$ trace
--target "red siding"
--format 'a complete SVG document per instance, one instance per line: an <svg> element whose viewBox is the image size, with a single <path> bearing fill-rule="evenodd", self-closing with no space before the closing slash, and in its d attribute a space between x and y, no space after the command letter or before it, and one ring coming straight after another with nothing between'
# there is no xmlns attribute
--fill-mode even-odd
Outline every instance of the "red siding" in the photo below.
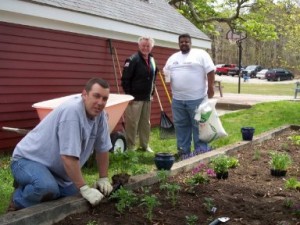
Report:
<svg viewBox="0 0 300 225"><path fill-rule="evenodd" d="M31 106L33 103L58 97L80 92L88 79L95 76L100 76L108 81L111 87L111 93L117 93L117 89L112 60L107 39L98 37L58 31L0 22L0 127L5 126L29 129L33 128L39 121L36 112ZM119 61L115 61L119 87L122 93L120 83L120 68L122 71L123 61L137 50L137 44L116 40L112 40L112 44L116 48ZM8 150L12 150L22 136L15 133L0 130L0 153ZM155 47L153 53L161 70L166 60L177 49L170 49L159 47ZM159 77L157 79L157 85L164 108L168 115L171 116L170 104L169 103ZM155 96L153 103L151 121L153 126L159 125L160 113L159 105ZM115 129L121 129L120 123Z"/></svg>

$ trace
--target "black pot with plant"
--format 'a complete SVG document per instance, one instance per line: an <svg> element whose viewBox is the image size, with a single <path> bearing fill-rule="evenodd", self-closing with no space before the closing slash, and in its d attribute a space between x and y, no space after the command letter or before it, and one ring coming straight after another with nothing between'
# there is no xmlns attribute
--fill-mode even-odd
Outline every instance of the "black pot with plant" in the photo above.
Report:
<svg viewBox="0 0 300 225"><path fill-rule="evenodd" d="M211 160L211 163L218 179L227 179L228 177L229 161L229 157L223 154L216 157Z"/></svg>
<svg viewBox="0 0 300 225"><path fill-rule="evenodd" d="M270 163L271 167L270 171L272 176L277 176L277 177L281 176L285 176L287 172L287 169L291 166L292 162L292 160L289 154L285 152L271 152L271 158Z"/></svg>

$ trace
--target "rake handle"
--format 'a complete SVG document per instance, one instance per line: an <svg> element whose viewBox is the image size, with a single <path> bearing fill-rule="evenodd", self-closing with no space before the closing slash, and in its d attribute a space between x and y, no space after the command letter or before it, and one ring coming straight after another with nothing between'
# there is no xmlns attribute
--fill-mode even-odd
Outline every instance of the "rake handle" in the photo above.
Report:
<svg viewBox="0 0 300 225"><path fill-rule="evenodd" d="M157 90L155 87L155 91L158 101L161 111L163 111L163 109L159 95Z"/></svg>
<svg viewBox="0 0 300 225"><path fill-rule="evenodd" d="M114 71L114 75L117 89L118 93L119 95L120 93L120 89L118 83L117 73L116 69L115 60L113 52L112 42L111 39L108 39L110 53L112 58L113 67Z"/></svg>
<svg viewBox="0 0 300 225"><path fill-rule="evenodd" d="M171 105L172 101L171 98L165 83L162 76L161 72L159 70L159 75L161 80L166 93L169 101Z"/></svg>

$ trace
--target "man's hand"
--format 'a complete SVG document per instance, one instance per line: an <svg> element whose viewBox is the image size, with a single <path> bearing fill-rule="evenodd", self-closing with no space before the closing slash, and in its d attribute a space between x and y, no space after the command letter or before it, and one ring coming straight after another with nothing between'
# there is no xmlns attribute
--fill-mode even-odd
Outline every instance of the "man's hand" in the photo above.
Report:
<svg viewBox="0 0 300 225"><path fill-rule="evenodd" d="M102 178L98 178L100 179L96 182L96 185L99 189L101 193L102 193L106 196L108 196L111 192L113 189L112 185L110 183L108 178L106 177Z"/></svg>
<svg viewBox="0 0 300 225"><path fill-rule="evenodd" d="M98 205L104 196L103 194L96 189L92 188L91 188L87 185L85 185L80 188L80 192L84 199L85 198L92 206Z"/></svg>
<svg viewBox="0 0 300 225"><path fill-rule="evenodd" d="M213 88L208 88L207 94L208 96L208 98L213 98L214 94L214 88L212 87Z"/></svg>

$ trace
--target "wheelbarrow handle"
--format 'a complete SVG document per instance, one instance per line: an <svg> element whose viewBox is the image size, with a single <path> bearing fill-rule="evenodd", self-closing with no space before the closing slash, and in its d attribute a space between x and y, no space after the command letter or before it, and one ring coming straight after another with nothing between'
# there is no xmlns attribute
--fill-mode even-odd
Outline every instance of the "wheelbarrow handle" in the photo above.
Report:
<svg viewBox="0 0 300 225"><path fill-rule="evenodd" d="M23 135L27 134L30 130L17 128L9 127L2 127L2 130L13 132L18 133Z"/></svg>

